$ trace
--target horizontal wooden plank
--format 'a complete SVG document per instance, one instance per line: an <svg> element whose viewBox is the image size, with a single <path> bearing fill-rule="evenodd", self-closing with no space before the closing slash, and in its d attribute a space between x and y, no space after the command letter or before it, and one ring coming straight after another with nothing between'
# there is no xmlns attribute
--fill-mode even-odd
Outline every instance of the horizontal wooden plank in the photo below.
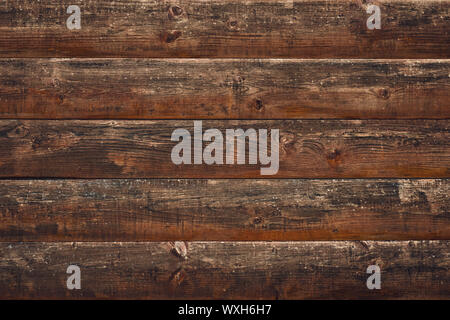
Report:
<svg viewBox="0 0 450 320"><path fill-rule="evenodd" d="M259 153L256 164L249 164L248 150L240 153L246 164L236 164L237 146L233 151L223 142L223 163L229 163L225 156L229 151L232 164L177 164L172 161L171 155L180 140L170 141L175 129L184 128L186 133L182 140L186 142L191 132L191 148L186 147L186 159L193 144L198 143L190 158L197 154L201 157L200 138L193 137L195 121L162 120L158 121L124 121L74 120L59 121L31 120L1 120L0 125L0 177L63 178L285 178L450 178L450 122L446 120L320 120L252 121L202 121L203 132L214 127L226 142L226 129L261 130L279 130L279 147L274 144L272 161L265 166ZM259 152L267 148L257 136L251 141L259 140ZM273 168L269 175L262 175L269 167ZM203 142L203 148L212 143ZM279 163L275 160L278 151ZM270 155L272 146L267 147ZM278 164L279 170L275 171Z"/></svg>
<svg viewBox="0 0 450 320"><path fill-rule="evenodd" d="M449 241L368 242L198 242L76 243L0 243L0 297L4 299L18 298L45 299L111 298L130 299L309 299L446 299L450 298ZM381 270L381 289L369 290L365 284L369 276L366 272L369 265L378 265ZM66 271L70 264L80 267L81 289L67 290L66 281L69 276Z"/></svg>
<svg viewBox="0 0 450 320"><path fill-rule="evenodd" d="M126 180L115 179L111 180L0 180L0 241L148 241L193 240L369 240L450 239L450 180L300 180L296 179L266 180L241 179L197 180Z"/></svg>
<svg viewBox="0 0 450 320"><path fill-rule="evenodd" d="M302 60L189 59L165 60L143 59L0 59L0 118L45 119L236 119L288 119L329 118L378 119L450 118L450 60Z"/></svg>
<svg viewBox="0 0 450 320"><path fill-rule="evenodd" d="M175 1L145 0L112 1L106 0L90 0L81 2L44 0L8 0L0 3L0 56L6 57L256 57L343 58L450 58L450 14L450 1L432 0L380 0L375 2L381 10L381 29L368 30L367 22L371 14L366 12L373 2L348 0L257 0L241 1L217 0L203 1L179 0ZM66 24L71 14L66 13L69 5L79 5L81 13L80 29L69 30Z"/></svg>

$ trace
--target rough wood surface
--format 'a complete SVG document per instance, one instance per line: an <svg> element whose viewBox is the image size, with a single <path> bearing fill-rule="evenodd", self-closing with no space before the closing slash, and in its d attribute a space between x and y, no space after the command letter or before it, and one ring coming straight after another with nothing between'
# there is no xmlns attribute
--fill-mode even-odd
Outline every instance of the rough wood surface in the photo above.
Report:
<svg viewBox="0 0 450 320"><path fill-rule="evenodd" d="M7 178L29 177L80 178L265 178L387 178L450 178L450 124L448 120L384 120L320 120L252 121L203 121L203 130L216 127L225 135L225 129L280 129L279 170L276 175L261 176L261 164L220 165L190 164L175 165L171 159L172 148L179 143L171 140L172 132L179 127L193 132L194 121L161 120L157 121L128 121L60 120L56 121L34 120L1 120L0 125L0 177Z"/></svg>
<svg viewBox="0 0 450 320"><path fill-rule="evenodd" d="M289 60L189 59L165 60L143 59L0 59L0 118L83 119L272 119L344 118L363 119L372 118L410 118L450 118L450 60Z"/></svg>
<svg viewBox="0 0 450 320"><path fill-rule="evenodd" d="M185 240L369 240L450 239L450 180L296 180L287 179L275 180L227 179L211 180L128 180L115 179L111 180L0 180L0 241L150 241Z"/></svg>
<svg viewBox="0 0 450 320"><path fill-rule="evenodd" d="M172 0L88 0L77 3L67 0L8 0L0 2L0 217L0 299L340 299L450 299L450 59L450 0ZM171 162L172 132L180 127L193 131L193 119L203 119L203 130L216 127L225 135L225 129L280 129L280 168L277 175L261 177L260 170L268 165L176 165ZM375 264L382 268L382 290L368 290L366 267ZM82 290L67 290L68 265L81 266ZM366 23L370 3L381 7L381 30L368 30ZM67 30L68 5L81 6L81 30Z"/></svg>
<svg viewBox="0 0 450 320"><path fill-rule="evenodd" d="M0 298L63 299L91 298L154 299L315 299L389 298L400 299L450 299L449 241L401 242L358 242L202 242L98 243L0 243ZM381 269L381 290L370 290L366 288L367 266L378 264ZM66 270L69 265L78 265L81 270L81 290L67 290L66 285L67 275Z"/></svg>
<svg viewBox="0 0 450 320"><path fill-rule="evenodd" d="M203 1L179 0L175 1L137 0L118 1L102 0L87 0L79 3L69 0L9 0L0 2L0 56L7 57L256 57L343 58L450 58L450 28L450 1L430 0L380 0L376 1L354 0L262 0L239 1L219 0ZM68 6L75 4L81 6L81 30L67 30L66 21L70 15L66 13ZM365 12L370 4L377 4L381 10L381 30L368 30L366 22L370 15Z"/></svg>

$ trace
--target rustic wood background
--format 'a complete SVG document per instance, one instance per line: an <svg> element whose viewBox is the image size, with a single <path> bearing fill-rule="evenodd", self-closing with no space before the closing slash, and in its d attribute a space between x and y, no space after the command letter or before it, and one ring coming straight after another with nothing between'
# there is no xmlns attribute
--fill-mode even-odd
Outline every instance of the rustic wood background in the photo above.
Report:
<svg viewBox="0 0 450 320"><path fill-rule="evenodd" d="M91 298L145 299L450 299L450 0L120 0L7 0L0 2L0 299L68 299ZM172 130L180 127L192 131L194 119L203 119L203 128L280 128L280 170L275 176L260 176L260 165L215 165L175 166L170 159ZM366 268L375 263L382 269L382 290L368 290ZM68 290L66 268L73 263L81 268L82 290ZM366 7L372 3L381 7L381 29L368 30ZM81 6L81 30L67 30L68 5Z"/></svg>

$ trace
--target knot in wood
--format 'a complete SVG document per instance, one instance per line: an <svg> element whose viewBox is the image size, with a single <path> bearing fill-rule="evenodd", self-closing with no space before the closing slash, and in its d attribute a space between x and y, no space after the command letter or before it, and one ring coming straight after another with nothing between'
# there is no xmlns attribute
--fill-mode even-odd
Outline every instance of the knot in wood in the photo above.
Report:
<svg viewBox="0 0 450 320"><path fill-rule="evenodd" d="M174 5L176 6L173 6L169 7L168 14L169 18L172 19L177 19L181 17L183 15L184 11L181 7Z"/></svg>
<svg viewBox="0 0 450 320"><path fill-rule="evenodd" d="M160 37L160 40L163 42L167 43L171 43L178 39L182 34L180 31L173 31L169 32L163 32Z"/></svg>
<svg viewBox="0 0 450 320"><path fill-rule="evenodd" d="M173 242L170 242L170 246L172 247L171 252L176 256L182 259L187 259L187 244L183 241L177 241Z"/></svg>
<svg viewBox="0 0 450 320"><path fill-rule="evenodd" d="M390 95L390 93L388 89L384 88L383 88L378 91L378 95L382 98L386 100L389 99Z"/></svg>
<svg viewBox="0 0 450 320"><path fill-rule="evenodd" d="M256 99L255 102L255 108L257 111L261 111L265 108L264 107L262 100L258 99Z"/></svg>

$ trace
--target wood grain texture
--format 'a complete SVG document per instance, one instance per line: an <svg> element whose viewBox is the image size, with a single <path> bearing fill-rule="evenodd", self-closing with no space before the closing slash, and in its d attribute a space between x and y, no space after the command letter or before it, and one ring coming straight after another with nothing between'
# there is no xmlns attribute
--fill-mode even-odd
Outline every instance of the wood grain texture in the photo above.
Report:
<svg viewBox="0 0 450 320"><path fill-rule="evenodd" d="M363 119L385 118L400 119L427 118L450 119L450 60L299 60L293 59L281 60L273 59L261 60L217 59L168 59L164 60L146 59L0 59L0 118L45 119L272 119L344 118Z"/></svg>
<svg viewBox="0 0 450 320"><path fill-rule="evenodd" d="M49 0L9 0L0 2L0 56L6 57L260 57L339 58L450 58L450 17L449 13L450 1L398 0L361 1L357 0L264 0L236 1L223 0L197 1L183 0L173 1L141 0L114 1L104 0L89 0L78 3L82 11L81 30L67 30L66 23L68 6L75 3L70 0L53 1ZM368 30L366 22L370 15L365 11L371 2L381 7L381 30Z"/></svg>
<svg viewBox="0 0 450 320"><path fill-rule="evenodd" d="M450 299L449 241L399 242L211 242L173 243L167 242L125 243L0 243L0 298L62 299L95 298L140 299L304 299ZM67 290L66 285L66 268L73 263L81 268L81 290ZM366 281L369 276L366 272L367 267L374 264L380 265L382 290L367 290Z"/></svg>
<svg viewBox="0 0 450 320"><path fill-rule="evenodd" d="M146 241L193 240L369 240L450 239L450 180L305 180L291 179L271 180L227 179L211 180L158 180L128 180L115 179L111 180L0 180L0 241Z"/></svg>
<svg viewBox="0 0 450 320"><path fill-rule="evenodd" d="M222 165L189 164L176 165L171 162L171 149L179 143L171 140L172 133L177 127L193 131L194 121L111 121L77 120L55 121L33 120L1 120L0 125L0 177L7 178L31 177L78 178L257 178L403 178L407 177L426 178L450 178L450 131L448 120L403 121L399 120L320 120L252 121L203 121L203 131L209 128L217 128L225 135L225 129L280 129L279 170L276 175L261 176L260 169L265 166L260 164Z"/></svg>

